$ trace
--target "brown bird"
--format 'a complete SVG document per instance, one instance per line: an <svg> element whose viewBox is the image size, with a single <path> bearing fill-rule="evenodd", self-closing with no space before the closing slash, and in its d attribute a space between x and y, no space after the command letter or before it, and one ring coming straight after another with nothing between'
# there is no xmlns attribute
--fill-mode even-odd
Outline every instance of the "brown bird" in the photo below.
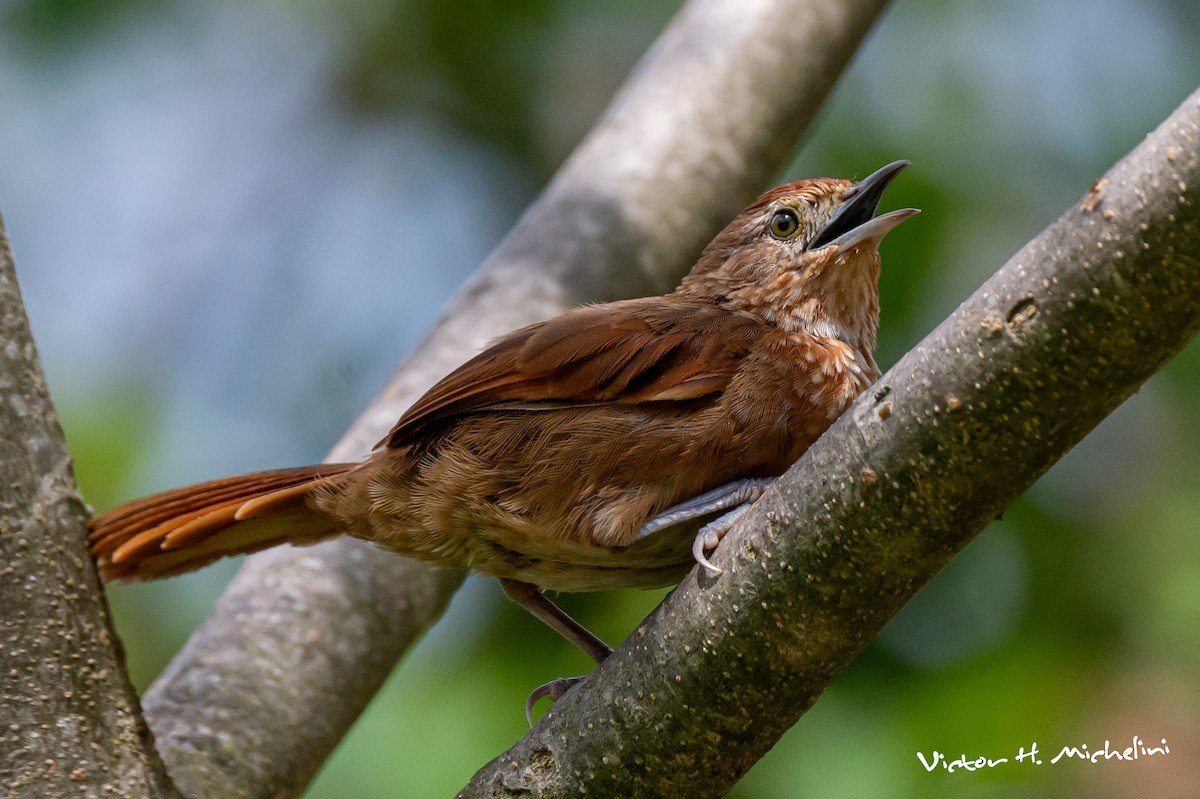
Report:
<svg viewBox="0 0 1200 799"><path fill-rule="evenodd" d="M916 209L874 215L881 194L908 161L897 161L857 183L831 179L804 180L772 189L736 217L710 244L672 294L580 308L510 333L440 381L406 412L369 458L358 464L326 464L230 477L155 495L112 509L91 521L91 547L105 579L151 579L196 569L218 558L284 543L304 544L342 533L377 543L398 553L497 576L509 595L600 663L612 650L553 604L538 589L579 592L676 584L695 563L719 574L706 557L740 512L786 470L879 374L873 355L878 319L879 241ZM544 685L529 698L559 697L574 679Z"/></svg>

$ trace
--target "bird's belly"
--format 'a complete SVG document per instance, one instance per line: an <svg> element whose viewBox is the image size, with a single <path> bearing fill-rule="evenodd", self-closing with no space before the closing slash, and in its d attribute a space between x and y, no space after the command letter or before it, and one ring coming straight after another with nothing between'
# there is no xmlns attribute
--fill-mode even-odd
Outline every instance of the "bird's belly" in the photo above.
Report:
<svg viewBox="0 0 1200 799"><path fill-rule="evenodd" d="M665 529L622 547L608 547L559 534L555 536L523 537L519 547L506 545L508 536L495 529L476 530L468 543L470 567L484 574L528 582L548 590L571 592L605 591L621 588L655 588L673 585L683 578L695 563L690 550L698 524L692 523Z"/></svg>

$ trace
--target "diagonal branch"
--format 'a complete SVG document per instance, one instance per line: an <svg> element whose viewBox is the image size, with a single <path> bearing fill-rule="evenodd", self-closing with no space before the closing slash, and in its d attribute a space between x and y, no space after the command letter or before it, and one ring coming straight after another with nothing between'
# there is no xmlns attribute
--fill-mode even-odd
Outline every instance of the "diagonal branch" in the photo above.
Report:
<svg viewBox="0 0 1200 799"><path fill-rule="evenodd" d="M676 282L707 240L778 170L881 9L885 0L691 0L653 47L601 122L448 310L436 329L334 449L332 459L360 457L420 392L495 335L586 301L662 292ZM252 557L227 589L214 611L144 698L145 712L173 777L190 795L231 797L290 796L301 791L415 637L439 615L461 576L379 553L368 545L346 540L299 550L285 548Z"/></svg>
<svg viewBox="0 0 1200 799"><path fill-rule="evenodd" d="M0 406L0 628L0 691L4 721L0 731L0 792L12 797L75 796L176 797L138 709L86 541L86 511L75 484L66 444L43 375L21 296L7 239L0 222Z"/></svg>
<svg viewBox="0 0 1200 799"><path fill-rule="evenodd" d="M696 569L582 688L568 693L521 742L476 774L461 796L721 796L806 711L897 610L983 527L1200 331L1200 206L1192 196L1200 182L1200 95L1198 91L1068 211L1025 247L850 409L754 508L725 540L713 561L726 571L715 579Z"/></svg>

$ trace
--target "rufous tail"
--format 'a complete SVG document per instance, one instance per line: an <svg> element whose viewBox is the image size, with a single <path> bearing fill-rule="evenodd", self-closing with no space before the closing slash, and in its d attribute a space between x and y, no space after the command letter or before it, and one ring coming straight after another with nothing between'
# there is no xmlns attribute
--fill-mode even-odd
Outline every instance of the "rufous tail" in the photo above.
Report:
<svg viewBox="0 0 1200 799"><path fill-rule="evenodd" d="M116 507L94 518L89 525L89 542L103 579L138 580L155 579L197 569L222 557L253 552L283 543L310 544L342 532L333 518L317 510L307 499L316 491L328 486L357 464L324 464L234 476L163 492Z"/></svg>

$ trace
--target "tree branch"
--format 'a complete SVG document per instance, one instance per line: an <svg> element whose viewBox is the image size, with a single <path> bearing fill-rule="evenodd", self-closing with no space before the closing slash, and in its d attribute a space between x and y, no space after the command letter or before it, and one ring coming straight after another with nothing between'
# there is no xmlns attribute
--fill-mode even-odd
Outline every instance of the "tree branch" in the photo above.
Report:
<svg viewBox="0 0 1200 799"><path fill-rule="evenodd" d="M586 684L560 701L523 740L478 773L460 796L720 796L777 741L906 601L1003 509L1200 330L1200 207L1192 196L1200 181L1200 96L1197 92L1064 215L1024 248L856 403L726 538L713 561L726 571L715 579L696 569Z"/></svg>
<svg viewBox="0 0 1200 799"><path fill-rule="evenodd" d="M0 736L0 788L9 797L83 796L176 797L140 715L86 541L87 512L75 484L65 440L47 389L25 312L6 235L0 221L0 359L0 564L0 693L5 711Z"/></svg>
<svg viewBox="0 0 1200 799"><path fill-rule="evenodd" d="M330 454L338 460L362 456L418 394L496 335L586 301L661 292L673 286L708 240L780 167L881 8L885 0L691 0L655 45L601 122L459 296L430 335ZM201 627L144 699L145 712L174 778L189 794L235 797L290 796L300 792L415 637L439 614L461 577L400 558L383 556L366 544L344 539L308 549L281 549L251 557Z"/></svg>

